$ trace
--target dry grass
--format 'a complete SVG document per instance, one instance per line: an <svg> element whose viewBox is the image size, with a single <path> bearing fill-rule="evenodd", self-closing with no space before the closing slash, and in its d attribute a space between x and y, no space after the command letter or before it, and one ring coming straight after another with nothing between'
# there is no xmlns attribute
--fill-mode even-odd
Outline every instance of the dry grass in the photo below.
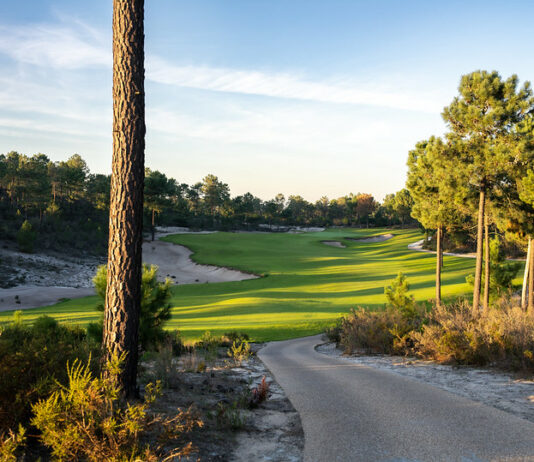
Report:
<svg viewBox="0 0 534 462"><path fill-rule="evenodd" d="M524 312L512 297L495 302L486 315L479 311L474 311L466 301L460 301L449 305L437 306L428 312L419 307L415 316L406 318L399 309L388 309L381 312L370 312L363 309L352 310L350 314L342 319L339 329L339 343L346 353L352 354L356 352L412 355L441 362L454 364L491 365L506 369L534 372L534 314Z"/></svg>

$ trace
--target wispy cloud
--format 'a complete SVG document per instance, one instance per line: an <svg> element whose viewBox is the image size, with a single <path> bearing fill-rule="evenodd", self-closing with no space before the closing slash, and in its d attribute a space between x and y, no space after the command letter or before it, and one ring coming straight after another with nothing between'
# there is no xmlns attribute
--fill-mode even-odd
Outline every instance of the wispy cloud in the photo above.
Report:
<svg viewBox="0 0 534 462"><path fill-rule="evenodd" d="M443 104L438 94L422 92L420 87L403 89L399 81L389 83L364 82L345 76L317 79L297 72L269 72L250 69L241 69L188 65L177 65L162 57L147 55L147 80L162 84L211 91L328 103L375 106L434 113L439 112ZM46 68L72 70L96 67L111 67L112 59L109 32L95 29L81 21L70 18L67 22L64 17L60 24L35 24L17 27L0 25L0 52L19 63L28 64Z"/></svg>
<svg viewBox="0 0 534 462"><path fill-rule="evenodd" d="M436 113L441 109L439 98L429 95L408 92L379 85L360 82L344 77L333 78L326 80L315 80L291 73L272 73L249 70L240 70L209 67L187 66L177 66L161 58L148 56L147 61L147 78L158 83L205 90L290 99L294 99L328 103L377 106Z"/></svg>
<svg viewBox="0 0 534 462"><path fill-rule="evenodd" d="M70 25L62 24L37 24L12 26L0 25L0 53L7 55L17 62L58 69L78 69L99 66L109 66L111 62L111 44L106 44L107 35L79 21L71 21ZM72 27L73 22L76 27Z"/></svg>

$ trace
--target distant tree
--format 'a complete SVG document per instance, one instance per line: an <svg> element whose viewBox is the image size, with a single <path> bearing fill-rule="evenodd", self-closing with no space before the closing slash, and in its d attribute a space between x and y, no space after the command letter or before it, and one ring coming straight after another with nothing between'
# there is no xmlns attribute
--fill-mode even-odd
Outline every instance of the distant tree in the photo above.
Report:
<svg viewBox="0 0 534 462"><path fill-rule="evenodd" d="M410 219L413 204L413 200L408 190L404 188L396 193L394 197L393 209L397 216L398 216L401 223L401 228L404 228L406 221Z"/></svg>
<svg viewBox="0 0 534 462"><path fill-rule="evenodd" d="M217 176L210 174L203 178L201 190L203 202L213 220L218 210L230 197L230 191L228 185L220 181Z"/></svg>
<svg viewBox="0 0 534 462"><path fill-rule="evenodd" d="M378 205L374 198L371 194L358 194L356 197L356 211L359 221L365 218L367 228L369 228L369 218L372 213L376 210Z"/></svg>
<svg viewBox="0 0 534 462"><path fill-rule="evenodd" d="M155 226L155 219L156 213L162 213L165 206L169 206L171 202L171 197L176 193L176 187L175 180L169 178L164 174L156 170L154 171L147 168L145 172L144 201L145 206L150 212L150 216L152 241L154 240Z"/></svg>

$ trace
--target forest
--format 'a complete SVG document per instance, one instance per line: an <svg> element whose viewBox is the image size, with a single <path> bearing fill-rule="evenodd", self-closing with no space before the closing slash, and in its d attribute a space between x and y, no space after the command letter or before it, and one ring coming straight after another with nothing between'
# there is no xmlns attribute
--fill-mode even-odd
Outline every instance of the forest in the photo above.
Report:
<svg viewBox="0 0 534 462"><path fill-rule="evenodd" d="M323 196L313 204L297 194L286 197L282 194L265 201L249 193L231 197L229 186L211 173L193 185L182 183L160 171L147 168L145 172L144 201L144 229L147 234L157 226L184 226L197 229L236 230L264 230L281 231L290 226L351 226L368 227L373 226L412 225L416 222L411 217L412 200L406 188L389 195L380 204L371 194L357 193L333 199ZM84 252L103 255L106 251L110 188L110 175L90 173L86 162L79 154L75 154L65 161L53 161L44 154L27 155L12 151L0 156L0 234L7 240L19 240L25 249L56 249L74 248Z"/></svg>

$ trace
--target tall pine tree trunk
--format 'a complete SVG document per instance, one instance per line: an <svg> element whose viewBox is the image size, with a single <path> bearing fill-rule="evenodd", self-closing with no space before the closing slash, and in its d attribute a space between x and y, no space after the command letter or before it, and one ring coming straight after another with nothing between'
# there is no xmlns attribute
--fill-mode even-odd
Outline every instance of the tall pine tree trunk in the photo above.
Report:
<svg viewBox="0 0 534 462"><path fill-rule="evenodd" d="M534 308L534 248L531 250L529 264L528 290L528 296L527 311L532 312Z"/></svg>
<svg viewBox="0 0 534 462"><path fill-rule="evenodd" d="M481 284L482 262L483 258L483 241L484 219L486 192L483 186L480 191L479 202L479 206L477 226L477 239L476 262L473 296L473 309L476 313L479 309L480 302Z"/></svg>
<svg viewBox="0 0 534 462"><path fill-rule="evenodd" d="M529 277L530 262L530 258L532 250L532 239L529 235L528 242L528 247L525 265L523 281L522 289L521 306L522 310L526 310L527 306L527 292Z"/></svg>
<svg viewBox="0 0 534 462"><path fill-rule="evenodd" d="M125 395L130 397L136 393L141 274L144 166L145 129L144 76L144 0L114 0L113 5L113 152L111 186L106 300L103 342L107 358L115 354L126 354L120 379L120 384Z"/></svg>
<svg viewBox="0 0 534 462"><path fill-rule="evenodd" d="M436 245L436 303L437 307L441 305L441 283L442 261L442 230L441 226L437 228Z"/></svg>
<svg viewBox="0 0 534 462"><path fill-rule="evenodd" d="M485 256L484 281L484 291L483 310L484 314L487 314L489 309L490 283L490 250L489 229L488 216L486 212L484 219L484 252Z"/></svg>

